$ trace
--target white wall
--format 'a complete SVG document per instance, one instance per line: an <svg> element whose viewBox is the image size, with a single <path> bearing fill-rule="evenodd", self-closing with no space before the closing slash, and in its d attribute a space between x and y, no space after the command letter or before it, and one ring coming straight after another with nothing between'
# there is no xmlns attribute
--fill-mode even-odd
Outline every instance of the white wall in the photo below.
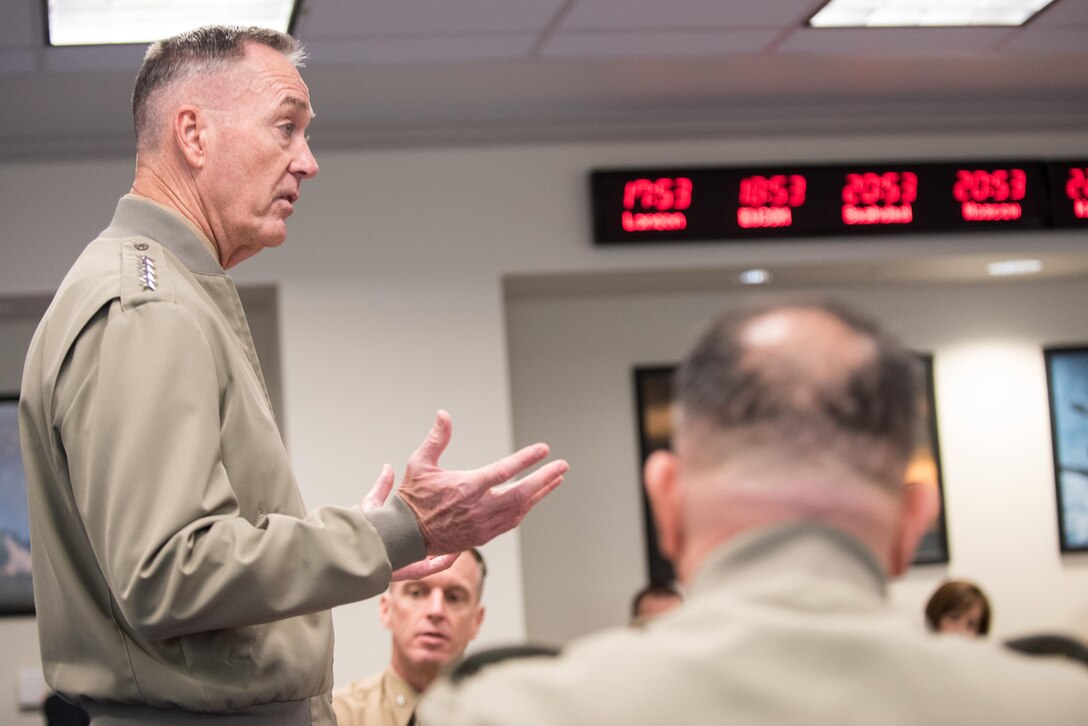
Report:
<svg viewBox="0 0 1088 726"><path fill-rule="evenodd" d="M239 283L275 283L279 288L286 427L304 497L311 504L354 504L387 460L398 470L425 434L436 408L447 407L454 417L454 439L443 463L457 467L474 466L506 453L514 444L503 288L504 276L523 274L645 271L791 262L830 264L842 261L905 260L982 249L1010 251L1032 246L1065 250L1081 242L1071 235L1007 235L993 240L938 238L902 239L871 244L858 241L793 242L771 245L686 245L670 248L600 249L590 244L587 171L598 166L806 161L1008 155L1088 155L1088 132L1062 135L1004 134L973 138L936 134L920 137L730 139L654 144L575 144L490 148L318 153L322 174L304 186L287 245L246 262L235 273ZM108 223L113 204L131 183L131 159L0 164L0 294L42 294L53 290L83 245ZM488 644L519 639L527 633L519 537L509 534L485 548L493 570L486 597L490 610L480 639ZM379 668L387 658L387 635L378 629L373 605L363 604L337 610L336 676L338 683ZM12 714L13 664L38 657L25 652L33 638L31 623L0 622L0 636L18 649L0 663L0 722ZM614 603L585 603L585 622ZM575 469L563 489L592 486ZM609 563L623 577L630 577L631 565L621 558ZM583 408L570 412L571 427L594 413ZM545 549L564 541L561 530L542 543ZM988 309L983 321L1000 319L1004 309Z"/></svg>

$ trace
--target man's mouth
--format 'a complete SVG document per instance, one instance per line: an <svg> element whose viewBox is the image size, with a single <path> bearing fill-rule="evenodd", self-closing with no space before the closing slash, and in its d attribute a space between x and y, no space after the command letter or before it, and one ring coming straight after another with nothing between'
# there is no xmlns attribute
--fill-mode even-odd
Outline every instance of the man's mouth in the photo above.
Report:
<svg viewBox="0 0 1088 726"><path fill-rule="evenodd" d="M421 633L417 636L419 640L427 644L443 644L449 641L449 637L441 632L433 631L427 631Z"/></svg>

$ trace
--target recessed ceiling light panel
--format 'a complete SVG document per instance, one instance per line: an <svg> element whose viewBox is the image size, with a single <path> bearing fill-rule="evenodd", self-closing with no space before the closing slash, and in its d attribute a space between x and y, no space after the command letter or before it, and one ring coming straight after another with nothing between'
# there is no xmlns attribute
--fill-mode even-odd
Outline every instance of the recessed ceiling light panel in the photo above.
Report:
<svg viewBox="0 0 1088 726"><path fill-rule="evenodd" d="M738 275L739 280L742 284L749 285L755 285L766 284L770 282L772 278L771 274L768 270L760 268L746 270Z"/></svg>
<svg viewBox="0 0 1088 726"><path fill-rule="evenodd" d="M818 28L871 27L958 27L981 26L1020 26L1054 0L830 0L809 21L810 26Z"/></svg>
<svg viewBox="0 0 1088 726"><path fill-rule="evenodd" d="M1043 266L1041 261L1037 259L1012 259L992 262L987 265L988 274L992 276L1010 276L1036 273L1042 270Z"/></svg>
<svg viewBox="0 0 1088 726"><path fill-rule="evenodd" d="M288 33L297 11L298 0L47 0L48 43L53 46L122 44L145 44L208 24L218 24L267 27Z"/></svg>

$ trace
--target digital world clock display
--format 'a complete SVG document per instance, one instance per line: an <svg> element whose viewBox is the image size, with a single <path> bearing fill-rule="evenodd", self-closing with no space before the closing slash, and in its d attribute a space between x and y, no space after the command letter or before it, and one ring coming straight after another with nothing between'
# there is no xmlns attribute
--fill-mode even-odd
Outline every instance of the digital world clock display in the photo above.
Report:
<svg viewBox="0 0 1088 726"><path fill-rule="evenodd" d="M1066 162L1056 162L1047 164L1052 198L1051 211L1051 221L1054 227L1079 227L1088 226L1088 160Z"/></svg>
<svg viewBox="0 0 1088 726"><path fill-rule="evenodd" d="M602 244L638 241L672 241L898 233L986 231L1056 227L1088 227L1088 162L988 161L957 163L866 163L844 165L606 170L591 172L595 241Z"/></svg>

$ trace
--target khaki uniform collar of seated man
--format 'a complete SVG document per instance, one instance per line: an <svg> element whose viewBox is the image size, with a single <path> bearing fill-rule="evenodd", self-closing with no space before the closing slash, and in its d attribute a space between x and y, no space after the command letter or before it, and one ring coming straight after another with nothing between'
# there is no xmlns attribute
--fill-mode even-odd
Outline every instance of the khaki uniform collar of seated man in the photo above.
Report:
<svg viewBox="0 0 1088 726"><path fill-rule="evenodd" d="M462 553L449 569L421 579L392 583L379 601L381 623L392 635L391 663L385 671L353 682L335 692L333 704L339 726L407 726L414 721L414 711L423 691L446 669L461 659L467 646L477 636L484 614L481 598L486 566L478 550L469 550Z"/></svg>

